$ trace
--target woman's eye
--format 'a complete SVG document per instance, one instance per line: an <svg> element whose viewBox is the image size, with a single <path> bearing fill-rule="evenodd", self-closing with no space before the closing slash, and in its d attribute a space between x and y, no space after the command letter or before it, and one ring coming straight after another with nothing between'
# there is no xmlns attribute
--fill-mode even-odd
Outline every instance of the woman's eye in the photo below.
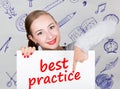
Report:
<svg viewBox="0 0 120 89"><path fill-rule="evenodd" d="M38 32L37 35L42 35L42 32Z"/></svg>
<svg viewBox="0 0 120 89"><path fill-rule="evenodd" d="M50 30L51 29L55 28L55 26L50 26Z"/></svg>

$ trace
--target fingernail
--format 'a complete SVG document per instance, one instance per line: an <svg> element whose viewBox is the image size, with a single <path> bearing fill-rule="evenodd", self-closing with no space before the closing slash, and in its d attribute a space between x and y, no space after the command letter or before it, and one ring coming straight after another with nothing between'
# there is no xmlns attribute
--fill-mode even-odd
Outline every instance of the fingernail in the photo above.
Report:
<svg viewBox="0 0 120 89"><path fill-rule="evenodd" d="M72 72L74 73L74 69Z"/></svg>
<svg viewBox="0 0 120 89"><path fill-rule="evenodd" d="M24 53L21 54L24 55Z"/></svg>
<svg viewBox="0 0 120 89"><path fill-rule="evenodd" d="M26 58L26 56L23 57Z"/></svg>
<svg viewBox="0 0 120 89"><path fill-rule="evenodd" d="M28 58L29 58L28 54L27 57Z"/></svg>
<svg viewBox="0 0 120 89"><path fill-rule="evenodd" d="M31 51L30 55L34 54L32 53Z"/></svg>

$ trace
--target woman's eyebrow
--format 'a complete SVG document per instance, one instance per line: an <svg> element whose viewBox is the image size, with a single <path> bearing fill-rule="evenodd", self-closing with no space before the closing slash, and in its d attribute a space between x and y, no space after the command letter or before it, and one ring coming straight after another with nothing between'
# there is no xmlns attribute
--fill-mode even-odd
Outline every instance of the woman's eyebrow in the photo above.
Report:
<svg viewBox="0 0 120 89"><path fill-rule="evenodd" d="M35 34L38 32L43 30L44 29L40 29L36 31ZM55 23L51 23L47 26L49 27Z"/></svg>
<svg viewBox="0 0 120 89"><path fill-rule="evenodd" d="M48 26L48 27L54 24L55 23L50 23Z"/></svg>
<svg viewBox="0 0 120 89"><path fill-rule="evenodd" d="M42 31L42 29L40 29L36 31L35 34L37 34L37 32Z"/></svg>

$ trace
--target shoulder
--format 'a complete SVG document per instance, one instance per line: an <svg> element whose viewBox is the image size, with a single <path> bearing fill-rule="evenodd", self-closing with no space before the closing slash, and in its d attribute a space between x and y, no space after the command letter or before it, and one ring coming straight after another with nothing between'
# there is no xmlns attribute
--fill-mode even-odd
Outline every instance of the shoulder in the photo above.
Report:
<svg viewBox="0 0 120 89"><path fill-rule="evenodd" d="M66 50L73 50L74 48L74 46L75 42L73 42L69 43L66 47Z"/></svg>

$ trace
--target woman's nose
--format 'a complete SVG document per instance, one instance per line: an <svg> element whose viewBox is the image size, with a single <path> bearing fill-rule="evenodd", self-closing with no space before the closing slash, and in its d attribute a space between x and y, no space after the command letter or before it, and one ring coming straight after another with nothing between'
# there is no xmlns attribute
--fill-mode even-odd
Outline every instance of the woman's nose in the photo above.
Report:
<svg viewBox="0 0 120 89"><path fill-rule="evenodd" d="M47 31L47 38L49 39L53 38L53 34L51 32Z"/></svg>

